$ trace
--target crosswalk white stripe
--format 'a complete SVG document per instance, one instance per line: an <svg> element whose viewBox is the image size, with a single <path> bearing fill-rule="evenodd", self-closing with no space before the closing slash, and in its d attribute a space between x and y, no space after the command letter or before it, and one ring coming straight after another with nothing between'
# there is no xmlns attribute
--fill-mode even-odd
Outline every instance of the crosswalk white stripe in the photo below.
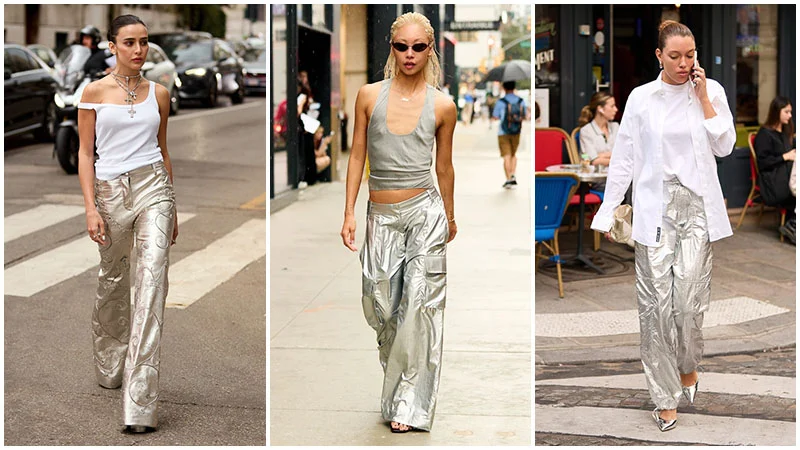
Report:
<svg viewBox="0 0 800 450"><path fill-rule="evenodd" d="M85 210L83 207L71 205L43 204L31 209L5 217L4 220L4 242L8 242L26 235L43 229L70 218L83 214Z"/></svg>
<svg viewBox="0 0 800 450"><path fill-rule="evenodd" d="M592 337L635 333L639 333L639 318L637 309L614 311L600 311L573 313L535 314L535 335L545 337ZM790 312L790 310L748 297L735 297L727 299L710 302L709 309L704 315L704 328L725 325L732 325L783 313Z"/></svg>
<svg viewBox="0 0 800 450"><path fill-rule="evenodd" d="M660 432L650 416L651 412L639 410L589 407L560 407L536 404L534 419L536 432L571 434L587 436L602 436L649 441L665 442L696 443L715 445L745 445L778 446L795 445L796 423L789 422L679 413L677 427L667 432Z"/></svg>
<svg viewBox="0 0 800 450"><path fill-rule="evenodd" d="M204 249L196 252L178 262L170 267L169 274L170 285L167 300L167 307L183 309L187 307L204 296L209 292L228 280L250 263L266 254L266 220L252 219L223 237L213 242Z"/></svg>
<svg viewBox="0 0 800 450"><path fill-rule="evenodd" d="M792 377L783 377L762 375L734 374L709 372L701 374L698 396L705 392L709 392L726 394L767 396L787 398L796 398L796 379ZM646 380L643 373L635 374L541 380L536 380L536 385L573 386L605 388L617 388L647 390Z"/></svg>
<svg viewBox="0 0 800 450"><path fill-rule="evenodd" d="M99 256L96 244L87 237L83 236L68 243L36 256L23 262L4 270L4 294L14 296L29 297L39 292L80 274L99 264ZM179 212L178 217L179 225L191 219L196 214Z"/></svg>

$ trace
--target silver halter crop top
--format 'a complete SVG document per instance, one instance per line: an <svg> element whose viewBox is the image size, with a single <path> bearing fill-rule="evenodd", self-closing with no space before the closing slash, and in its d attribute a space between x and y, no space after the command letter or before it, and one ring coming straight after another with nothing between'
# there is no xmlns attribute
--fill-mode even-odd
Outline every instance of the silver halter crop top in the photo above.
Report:
<svg viewBox="0 0 800 450"><path fill-rule="evenodd" d="M386 123L388 96L393 79L388 79L383 82L369 121L367 136L367 146L370 172L369 177L369 190L388 190L422 188L434 188L433 179L430 170L432 163L432 153L436 128L434 106L435 89L431 86L427 85L425 102L418 123L412 132L400 135L390 132Z"/></svg>

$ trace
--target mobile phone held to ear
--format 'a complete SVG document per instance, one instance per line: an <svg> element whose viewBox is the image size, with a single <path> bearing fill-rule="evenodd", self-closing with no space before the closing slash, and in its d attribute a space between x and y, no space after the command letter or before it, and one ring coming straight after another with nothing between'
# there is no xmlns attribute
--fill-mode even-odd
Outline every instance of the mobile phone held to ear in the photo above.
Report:
<svg viewBox="0 0 800 450"><path fill-rule="evenodd" d="M697 69L698 65L698 53L699 52L695 51L694 56L694 61L693 68L691 74L691 81L693 88L696 87L696 80L695 82L696 73L695 69Z"/></svg>

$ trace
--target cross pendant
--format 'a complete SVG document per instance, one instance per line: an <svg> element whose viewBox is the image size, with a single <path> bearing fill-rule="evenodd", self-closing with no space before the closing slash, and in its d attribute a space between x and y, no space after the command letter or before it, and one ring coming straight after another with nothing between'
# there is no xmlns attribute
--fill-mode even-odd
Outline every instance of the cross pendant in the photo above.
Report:
<svg viewBox="0 0 800 450"><path fill-rule="evenodd" d="M133 118L136 113L135 109L134 109L132 104L131 103L131 107L129 111L130 117Z"/></svg>

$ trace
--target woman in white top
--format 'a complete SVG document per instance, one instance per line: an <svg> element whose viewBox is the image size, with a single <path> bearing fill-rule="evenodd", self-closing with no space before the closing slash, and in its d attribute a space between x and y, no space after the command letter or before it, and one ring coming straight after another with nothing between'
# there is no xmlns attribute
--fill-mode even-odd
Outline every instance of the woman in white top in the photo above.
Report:
<svg viewBox="0 0 800 450"><path fill-rule="evenodd" d="M90 238L98 244L100 259L99 281L92 318L96 379L102 387L110 389L121 388L123 399L123 422L129 432L147 432L157 428L156 402L158 395L161 329L168 286L167 276L169 251L178 235L177 218L172 180L172 170L166 142L170 97L164 86L144 80L140 72L148 51L148 35L146 25L135 15L122 15L113 20L108 32L109 50L116 55L117 65L112 73L88 85L82 95L78 118L80 140L79 159L79 178L85 202L87 227ZM130 260L132 247L136 254L133 313L130 308L131 301ZM94 157L96 139L98 159Z"/></svg>
<svg viewBox="0 0 800 450"><path fill-rule="evenodd" d="M703 314L709 307L712 260L711 242L733 235L716 170L715 156L725 157L732 151L736 139L733 121L724 90L718 82L706 78L705 71L698 65L695 38L687 26L667 20L660 27L656 56L663 69L656 80L634 89L628 100L612 156L603 203L592 223L592 229L608 232L612 225L614 209L618 207L629 184L633 181L633 238L635 242L636 288L640 322L641 355L650 395L656 406L653 417L661 432L676 427L678 402L683 395L692 404L698 387L697 367L702 357L703 345L702 329Z"/></svg>
<svg viewBox="0 0 800 450"><path fill-rule="evenodd" d="M617 110L614 97L603 91L599 91L592 96L589 104L582 108L578 124L581 128L579 136L581 156L587 155L592 165L598 165L609 166L611 154L619 127L618 123L612 121L616 114Z"/></svg>

